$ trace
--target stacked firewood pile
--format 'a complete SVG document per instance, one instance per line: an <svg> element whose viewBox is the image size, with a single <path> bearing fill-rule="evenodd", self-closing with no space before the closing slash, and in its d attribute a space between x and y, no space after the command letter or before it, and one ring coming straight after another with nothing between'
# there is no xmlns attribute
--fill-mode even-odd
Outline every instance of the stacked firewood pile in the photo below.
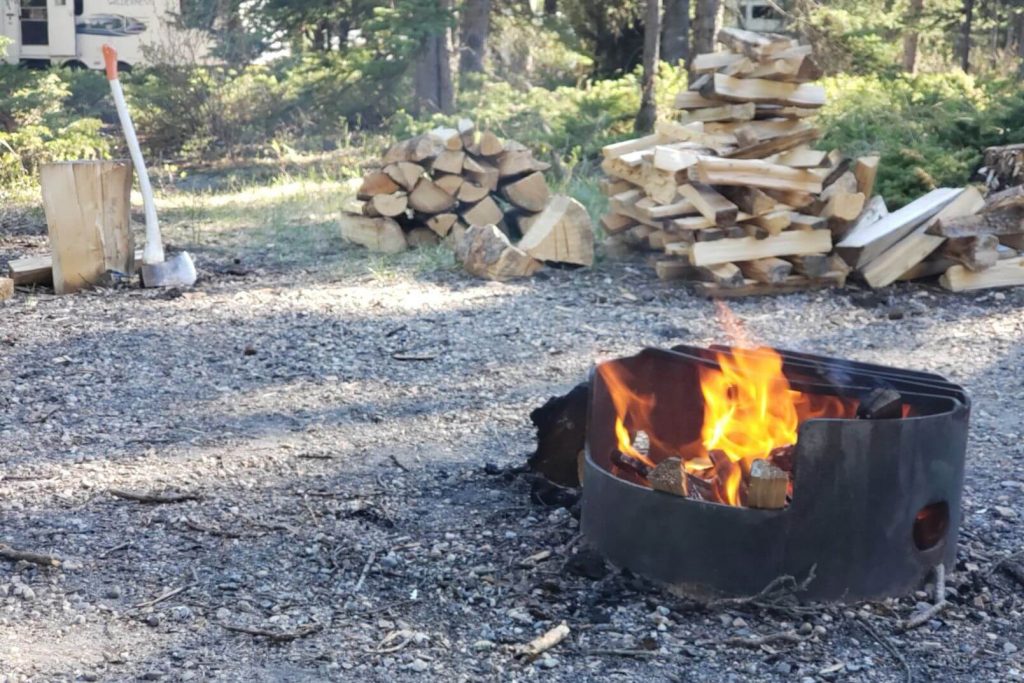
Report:
<svg viewBox="0 0 1024 683"><path fill-rule="evenodd" d="M977 190L938 189L890 216L881 197L871 197L880 157L845 158L837 149L827 153L809 146L822 135L812 118L825 101L824 89L812 82L821 75L808 47L784 36L724 28L717 37L728 49L695 57L692 67L699 76L676 99L679 120L658 122L654 134L604 147L602 168L608 177L603 187L611 209L602 220L611 242L666 253L654 263L659 279L691 281L699 292L716 297L779 293L844 285L852 267L872 287L886 286L896 280L936 275L952 268L941 282L951 289L1002 286L1003 278L978 278L973 272L989 267L998 242L985 219L973 219L980 227L940 232L939 222L967 219L977 211L1014 212L1003 203L986 208ZM941 246L942 258L919 264ZM1005 240L1001 255L1012 255L1010 240Z"/></svg>
<svg viewBox="0 0 1024 683"><path fill-rule="evenodd" d="M471 120L461 119L457 128L440 128L394 145L382 157L380 168L365 175L357 193L357 203L342 216L342 237L376 251L395 253L412 246L431 245L446 240L473 274L499 279L530 275L545 262L591 265L593 260L593 228L584 208L577 201L551 193L544 175L551 165L534 158L530 150L518 142L501 139L490 131L479 132ZM511 240L523 238L513 247Z"/></svg>
<svg viewBox="0 0 1024 683"><path fill-rule="evenodd" d="M1004 146L992 147L985 149L983 164L978 173L983 176L987 187L991 190L1001 190L1010 187L1024 184L1024 144L1013 144Z"/></svg>

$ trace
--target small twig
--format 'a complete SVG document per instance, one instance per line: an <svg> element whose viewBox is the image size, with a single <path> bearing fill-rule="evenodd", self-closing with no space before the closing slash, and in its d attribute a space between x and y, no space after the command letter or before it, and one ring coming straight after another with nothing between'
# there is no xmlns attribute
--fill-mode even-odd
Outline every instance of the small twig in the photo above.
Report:
<svg viewBox="0 0 1024 683"><path fill-rule="evenodd" d="M753 606L765 609L773 609L794 612L815 612L816 608L806 608L780 604L781 600L807 590L808 586L816 577L816 565L812 565L807 575L803 580L798 582L793 576L785 575L777 577L770 582L756 595L745 597L719 599L705 603L705 608L709 609L732 608L746 606Z"/></svg>
<svg viewBox="0 0 1024 683"><path fill-rule="evenodd" d="M5 544L0 544L0 558L12 562L24 561L30 563L42 566L59 567L61 563L61 559L53 555L17 550Z"/></svg>
<svg viewBox="0 0 1024 683"><path fill-rule="evenodd" d="M107 557L115 552L128 548L132 546L132 542L125 542L110 548L104 551L98 555L98 559L106 559Z"/></svg>
<svg viewBox="0 0 1024 683"><path fill-rule="evenodd" d="M265 629L248 627L218 622L221 627L229 631L267 638L273 642L279 643L290 642L294 640L308 636L321 630L323 625L316 623L304 625L294 631L286 632L273 631Z"/></svg>
<svg viewBox="0 0 1024 683"><path fill-rule="evenodd" d="M117 489L109 489L109 493L115 497L147 504L172 504L196 500L200 500L201 496L197 494L176 493L166 494L152 494L140 493Z"/></svg>
<svg viewBox="0 0 1024 683"><path fill-rule="evenodd" d="M774 643L785 643L798 644L809 639L811 635L802 636L793 631L782 631L779 632L756 636L744 637L733 637L725 640L724 644L728 645L755 648Z"/></svg>
<svg viewBox="0 0 1024 683"><path fill-rule="evenodd" d="M398 333L407 329L407 324L401 324L385 333L384 337L389 338L393 336Z"/></svg>
<svg viewBox="0 0 1024 683"><path fill-rule="evenodd" d="M180 587L166 591L157 597L151 600L136 604L133 607L137 609L147 608L169 599L191 588L195 584L186 584Z"/></svg>
<svg viewBox="0 0 1024 683"><path fill-rule="evenodd" d="M401 351L392 352L392 358L399 361L432 361L438 357L438 353L422 353Z"/></svg>
<svg viewBox="0 0 1024 683"><path fill-rule="evenodd" d="M631 657L644 658L658 656L658 651L631 649L601 648L603 649L595 649L587 650L584 654L588 656L612 656Z"/></svg>
<svg viewBox="0 0 1024 683"><path fill-rule="evenodd" d="M352 591L352 595L356 594L361 590L370 568L376 558L376 550L370 552L370 554L364 566L357 582Z"/></svg>
<svg viewBox="0 0 1024 683"><path fill-rule="evenodd" d="M563 622L526 644L515 647L515 656L522 659L527 662L531 662L545 652L560 644L570 633L570 629L567 624Z"/></svg>
<svg viewBox="0 0 1024 683"><path fill-rule="evenodd" d="M857 621L869 634L878 643L885 649L903 666L905 673L905 683L913 683L913 671L906 659L887 638L882 637L872 625L864 618L858 616Z"/></svg>
<svg viewBox="0 0 1024 683"><path fill-rule="evenodd" d="M912 616L901 625L901 631L907 631L916 628L926 623L937 616L944 610L947 605L945 586L945 569L944 564L940 563L935 567L934 571L936 579L934 604Z"/></svg>
<svg viewBox="0 0 1024 683"><path fill-rule="evenodd" d="M390 460L394 463L394 465L400 469L405 472L410 472L410 469L406 465L402 463L394 453L391 453L389 456Z"/></svg>
<svg viewBox="0 0 1024 683"><path fill-rule="evenodd" d="M382 639L376 648L368 649L366 651L375 654L391 654L399 651L405 648L413 639L411 634L405 630L398 630L389 634ZM397 645L387 646L390 643L401 638Z"/></svg>

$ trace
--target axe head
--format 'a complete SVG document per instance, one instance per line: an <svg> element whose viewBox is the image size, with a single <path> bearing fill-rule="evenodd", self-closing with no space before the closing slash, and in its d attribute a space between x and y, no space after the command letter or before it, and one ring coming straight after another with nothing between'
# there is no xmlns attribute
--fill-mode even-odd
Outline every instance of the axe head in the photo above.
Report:
<svg viewBox="0 0 1024 683"><path fill-rule="evenodd" d="M187 252L181 252L160 263L152 264L143 264L141 269L142 285L147 288L174 287L191 287L197 279L197 274L193 260Z"/></svg>

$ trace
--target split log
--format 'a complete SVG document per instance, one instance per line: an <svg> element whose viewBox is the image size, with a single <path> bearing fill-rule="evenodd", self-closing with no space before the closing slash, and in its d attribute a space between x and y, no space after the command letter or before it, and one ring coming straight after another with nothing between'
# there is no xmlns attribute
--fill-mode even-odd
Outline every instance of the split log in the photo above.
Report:
<svg viewBox="0 0 1024 683"><path fill-rule="evenodd" d="M40 256L34 256L8 261L8 274L13 281L15 285L44 285L52 282L52 256L48 254Z"/></svg>
<svg viewBox="0 0 1024 683"><path fill-rule="evenodd" d="M370 198L366 205L374 212L367 215L376 216L396 217L404 214L408 206L408 195L404 192L396 192L391 194L377 194Z"/></svg>
<svg viewBox="0 0 1024 683"><path fill-rule="evenodd" d="M550 199L550 192L542 172L536 172L503 186L501 195L514 205L531 212L538 212L543 210Z"/></svg>
<svg viewBox="0 0 1024 683"><path fill-rule="evenodd" d="M1024 206L1024 185L1022 185L991 194L986 198L984 208L979 212L984 213L1012 207Z"/></svg>
<svg viewBox="0 0 1024 683"><path fill-rule="evenodd" d="M419 136L398 143L389 149L384 156L382 162L385 166L389 164L404 161L418 163L432 159L444 150L446 144L428 134Z"/></svg>
<svg viewBox="0 0 1024 683"><path fill-rule="evenodd" d="M504 217L504 213L497 204L490 196L486 196L484 199L470 207L461 209L460 214L465 223L470 226L480 226L500 223Z"/></svg>
<svg viewBox="0 0 1024 683"><path fill-rule="evenodd" d="M811 216L797 212L789 212L790 226L791 230L822 230L828 228L828 222L826 218L815 216Z"/></svg>
<svg viewBox="0 0 1024 683"><path fill-rule="evenodd" d="M897 419L902 417L903 401L901 394L897 391L887 388L875 388L859 404L857 410L857 418L862 419L874 420L885 419Z"/></svg>
<svg viewBox="0 0 1024 683"><path fill-rule="evenodd" d="M737 206L739 210L751 215L761 215L774 209L778 202L761 190L754 187L724 186L717 189L724 197Z"/></svg>
<svg viewBox="0 0 1024 683"><path fill-rule="evenodd" d="M821 137L821 131L815 127L806 127L791 133L747 145L743 145L727 154L727 158L746 159L757 159L787 151L818 139Z"/></svg>
<svg viewBox="0 0 1024 683"><path fill-rule="evenodd" d="M702 146L712 150L718 154L724 154L735 148L736 141L734 134L710 134L705 132L703 123L693 123L684 125L673 121L660 120L655 123L656 134L663 140L658 144L665 144L685 142Z"/></svg>
<svg viewBox="0 0 1024 683"><path fill-rule="evenodd" d="M611 159L618 158L633 152L650 149L666 142L663 135L656 133L607 145L602 148L602 156L606 159Z"/></svg>
<svg viewBox="0 0 1024 683"><path fill-rule="evenodd" d="M675 97L673 106L677 109L689 110L708 107L715 107L724 104L724 101L716 98L709 98L705 97L698 92L687 90L678 93Z"/></svg>
<svg viewBox="0 0 1024 683"><path fill-rule="evenodd" d="M830 232L823 230L813 231L789 231L761 240L750 237L739 239L727 239L714 242L699 242L694 245L690 261L696 265L713 265L721 263L753 260L771 257L831 252L832 245Z"/></svg>
<svg viewBox="0 0 1024 683"><path fill-rule="evenodd" d="M398 253L408 248L404 233L398 223L391 218L381 217L374 218L348 213L343 213L341 221L341 230L343 239L361 245L372 251L386 253Z"/></svg>
<svg viewBox="0 0 1024 683"><path fill-rule="evenodd" d="M722 288L729 289L736 288L742 286L745 281L741 270L735 263L724 263L715 265L697 267L697 277L702 281L710 283Z"/></svg>
<svg viewBox="0 0 1024 683"><path fill-rule="evenodd" d="M444 191L448 194L454 197L458 196L462 187L465 182L461 176L457 175L442 175L435 178L433 182Z"/></svg>
<svg viewBox="0 0 1024 683"><path fill-rule="evenodd" d="M463 176L466 180L484 188L491 192L497 191L500 177L499 169L494 165L481 161L476 161L467 157L463 172Z"/></svg>
<svg viewBox="0 0 1024 683"><path fill-rule="evenodd" d="M434 173L460 174L463 170L463 166L466 159L466 153L462 151L445 150L438 155L433 161L431 167Z"/></svg>
<svg viewBox="0 0 1024 683"><path fill-rule="evenodd" d="M481 132L479 143L478 143L480 155L486 157L495 157L501 154L506 149L504 144L493 132L487 131Z"/></svg>
<svg viewBox="0 0 1024 683"><path fill-rule="evenodd" d="M799 256L791 256L786 259L793 265L793 271L801 275L812 278L820 277L826 274L830 269L830 260L827 254L810 254Z"/></svg>
<svg viewBox="0 0 1024 683"><path fill-rule="evenodd" d="M425 223L429 229L436 233L440 237L446 237L459 217L454 213L441 213L426 219Z"/></svg>
<svg viewBox="0 0 1024 683"><path fill-rule="evenodd" d="M100 283L108 269L127 274L134 271L134 240L130 220L130 194L133 172L132 163L125 161L74 161L44 164L40 169L40 182L51 250L53 287L56 294L70 293Z"/></svg>
<svg viewBox="0 0 1024 683"><path fill-rule="evenodd" d="M792 213L788 210L782 209L751 217L749 222L763 229L770 235L777 235L790 226L792 222Z"/></svg>
<svg viewBox="0 0 1024 683"><path fill-rule="evenodd" d="M985 151L982 171L985 173L987 187L997 189L1015 186L1024 185L1024 144L1014 144L1004 146L987 148Z"/></svg>
<svg viewBox="0 0 1024 683"><path fill-rule="evenodd" d="M1024 285L1024 256L999 261L994 267L978 272L973 272L960 265L955 265L948 269L940 278L940 284L945 288L954 292L1000 287Z"/></svg>
<svg viewBox="0 0 1024 683"><path fill-rule="evenodd" d="M445 212L454 206L455 198L446 192L434 182L426 178L421 178L408 198L409 207L418 212L428 214L436 214Z"/></svg>
<svg viewBox="0 0 1024 683"><path fill-rule="evenodd" d="M723 196L710 186L703 183L693 183L679 186L679 193L693 205L701 215L716 225L727 225L735 222L738 214L738 207Z"/></svg>
<svg viewBox="0 0 1024 683"><path fill-rule="evenodd" d="M0 277L0 302L8 300L13 297L15 284L13 278Z"/></svg>
<svg viewBox="0 0 1024 683"><path fill-rule="evenodd" d="M473 121L466 118L462 118L457 121L456 126L464 148L467 148L475 144L476 138L476 127Z"/></svg>
<svg viewBox="0 0 1024 683"><path fill-rule="evenodd" d="M692 110L680 116L678 120L681 124L696 122L721 121L744 121L753 119L755 112L755 105L752 101L739 104L727 104L716 107L701 108Z"/></svg>
<svg viewBox="0 0 1024 683"><path fill-rule="evenodd" d="M786 472L774 465L766 459L759 459L754 461L751 467L747 493L747 506L751 508L768 509L781 509L785 507L789 483L789 477Z"/></svg>
<svg viewBox="0 0 1024 683"><path fill-rule="evenodd" d="M772 164L757 160L724 159L709 157L701 157L691 172L695 172L697 180L714 185L746 186L804 192L819 193L822 189L821 179L810 171Z"/></svg>
<svg viewBox="0 0 1024 683"><path fill-rule="evenodd" d="M765 161L795 168L817 168L822 166L826 160L826 152L819 150L815 150L805 147L800 147L780 153Z"/></svg>
<svg viewBox="0 0 1024 683"><path fill-rule="evenodd" d="M647 479L654 468L638 458L620 451L616 449L611 452L610 461L615 465L632 473L641 479Z"/></svg>
<svg viewBox="0 0 1024 683"><path fill-rule="evenodd" d="M1002 209L994 210L970 216L965 216L948 221L941 221L930 228L930 233L950 238L986 235L994 235L998 236L1024 233L1024 206L1012 206Z"/></svg>
<svg viewBox="0 0 1024 683"><path fill-rule="evenodd" d="M730 51L719 51L721 52L705 53L696 55L691 61L690 68L693 73L699 74L715 72L734 63L745 59L743 55ZM691 106L681 106L677 103L676 107L689 109L694 108Z"/></svg>
<svg viewBox="0 0 1024 683"><path fill-rule="evenodd" d="M728 46L735 52L739 52L758 61L800 46L794 39L777 34L756 32L732 27L719 29L716 37L719 42Z"/></svg>
<svg viewBox="0 0 1024 683"><path fill-rule="evenodd" d="M977 272L994 266L999 259L998 249L999 241L996 235L987 234L978 236L955 238L947 240L941 250L941 256L964 266L969 270Z"/></svg>
<svg viewBox="0 0 1024 683"><path fill-rule="evenodd" d="M657 464L650 472L647 478L651 486L655 490L690 499L713 501L715 497L711 485L707 482L686 472L681 459L676 457L671 457Z"/></svg>
<svg viewBox="0 0 1024 683"><path fill-rule="evenodd" d="M635 188L634 184L624 180L613 179L609 178L602 178L599 182L599 189L604 196L609 197Z"/></svg>
<svg viewBox="0 0 1024 683"><path fill-rule="evenodd" d="M428 135L445 149L454 151L463 150L463 143L458 130L451 128L439 127L430 131Z"/></svg>
<svg viewBox="0 0 1024 683"><path fill-rule="evenodd" d="M460 186L457 196L460 202L467 204L474 204L484 199L490 194L490 190L486 187L469 180L465 180Z"/></svg>
<svg viewBox="0 0 1024 683"><path fill-rule="evenodd" d="M550 169L550 165L535 159L530 151L507 151L498 156L498 172L501 179L514 178L538 171L543 172Z"/></svg>
<svg viewBox="0 0 1024 683"><path fill-rule="evenodd" d="M544 210L531 225L527 233L518 246L533 257L543 261L589 266L593 264L594 250L593 228L590 217L583 205L574 199L563 195L555 195Z"/></svg>
<svg viewBox="0 0 1024 683"><path fill-rule="evenodd" d="M608 213L602 217L601 221L606 233L610 235L624 232L636 224L632 218L615 213ZM523 234L527 233L524 229Z"/></svg>
<svg viewBox="0 0 1024 683"><path fill-rule="evenodd" d="M862 268L880 255L920 225L936 214L963 191L958 188L938 188L874 223L863 227L858 226L850 231L837 246L838 253L852 266Z"/></svg>
<svg viewBox="0 0 1024 683"><path fill-rule="evenodd" d="M700 89L702 96L736 102L753 102L805 107L822 107L825 103L825 92L822 86L808 83L800 84L787 83L762 79L741 79L716 72L706 85Z"/></svg>
<svg viewBox="0 0 1024 683"><path fill-rule="evenodd" d="M477 225L469 227L458 242L456 248L456 256L466 270L476 276L499 281L531 276L542 267L541 263L510 243L506 235L494 225Z"/></svg>
<svg viewBox="0 0 1024 683"><path fill-rule="evenodd" d="M857 190L866 197L871 197L874 187L880 158L877 154L868 156L861 157L856 160L854 167L854 172L857 183Z"/></svg>
<svg viewBox="0 0 1024 683"><path fill-rule="evenodd" d="M423 166L411 162L401 161L386 166L382 171L403 189L407 191L411 191L422 176L425 170ZM361 188L360 193L366 186L366 182L364 178L364 183ZM373 192L369 194L380 194L380 192ZM360 196L360 198L366 199L368 196Z"/></svg>
<svg viewBox="0 0 1024 683"><path fill-rule="evenodd" d="M744 277L768 284L779 284L785 282L792 271L793 265L789 262L776 257L748 261L742 261L737 264Z"/></svg>

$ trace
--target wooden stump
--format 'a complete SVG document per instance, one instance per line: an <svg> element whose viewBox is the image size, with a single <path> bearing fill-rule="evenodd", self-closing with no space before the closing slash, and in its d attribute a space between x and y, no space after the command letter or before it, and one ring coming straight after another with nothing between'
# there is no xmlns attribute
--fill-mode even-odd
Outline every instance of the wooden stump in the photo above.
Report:
<svg viewBox="0 0 1024 683"><path fill-rule="evenodd" d="M128 274L134 271L134 242L130 222L130 194L133 167L129 161L73 161L42 165L41 171L42 194L53 258L53 287L57 294L70 293L98 283L108 269Z"/></svg>

